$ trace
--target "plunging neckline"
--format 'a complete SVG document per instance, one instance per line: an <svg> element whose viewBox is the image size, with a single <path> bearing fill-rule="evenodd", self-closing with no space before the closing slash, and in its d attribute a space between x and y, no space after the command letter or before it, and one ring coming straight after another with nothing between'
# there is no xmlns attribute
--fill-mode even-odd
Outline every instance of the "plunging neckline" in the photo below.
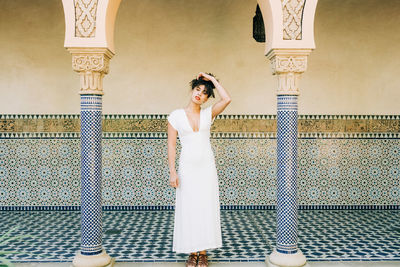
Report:
<svg viewBox="0 0 400 267"><path fill-rule="evenodd" d="M186 120L190 129L191 129L193 133L196 133L200 131L201 121L201 115L203 110L201 107L199 115L199 120L198 131L194 131L191 125L190 126L190 122L185 110L182 108L183 111L186 118Z"/></svg>

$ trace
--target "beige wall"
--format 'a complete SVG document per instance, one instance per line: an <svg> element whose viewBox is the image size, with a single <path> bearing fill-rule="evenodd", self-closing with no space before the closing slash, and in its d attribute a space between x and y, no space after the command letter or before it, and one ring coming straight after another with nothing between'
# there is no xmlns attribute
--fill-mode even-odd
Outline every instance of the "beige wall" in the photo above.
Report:
<svg viewBox="0 0 400 267"><path fill-rule="evenodd" d="M252 22L257 0L123 0L116 19L115 41L117 54L111 61L110 73L105 77L104 84L105 91L103 112L107 114L134 113L168 113L176 108L185 106L189 100L188 82L200 71L209 71L215 73L232 96L233 101L223 113L228 114L276 114L276 101L275 90L277 83L271 74L269 63L263 55L264 45L252 40ZM300 84L299 114L398 114L400 70L400 35L396 32L400 21L400 1L362 0L319 0L316 17L315 29L317 49L309 56L309 66ZM0 113L25 114L62 114L79 113L79 77L72 71L70 54L63 48L64 34L64 21L61 0L0 0L0 49L3 53L0 74Z"/></svg>

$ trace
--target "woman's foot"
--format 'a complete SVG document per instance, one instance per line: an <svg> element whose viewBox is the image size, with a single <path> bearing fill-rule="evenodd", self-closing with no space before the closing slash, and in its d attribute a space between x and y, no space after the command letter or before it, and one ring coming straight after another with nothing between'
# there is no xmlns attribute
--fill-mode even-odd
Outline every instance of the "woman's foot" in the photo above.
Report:
<svg viewBox="0 0 400 267"><path fill-rule="evenodd" d="M198 265L196 266L201 267L207 267L208 265L208 257L206 253L201 253L203 252L199 253L198 260Z"/></svg>
<svg viewBox="0 0 400 267"><path fill-rule="evenodd" d="M186 267L196 267L197 263L198 257L197 253L191 253L188 257L188 258L186 262Z"/></svg>

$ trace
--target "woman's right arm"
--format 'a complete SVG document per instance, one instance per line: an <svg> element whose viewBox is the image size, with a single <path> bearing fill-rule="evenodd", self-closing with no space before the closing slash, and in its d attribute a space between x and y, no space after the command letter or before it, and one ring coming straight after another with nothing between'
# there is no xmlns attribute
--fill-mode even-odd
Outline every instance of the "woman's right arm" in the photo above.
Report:
<svg viewBox="0 0 400 267"><path fill-rule="evenodd" d="M176 148L177 130L174 129L172 125L168 122L168 160L170 176L170 185L175 188L179 186L178 176L176 171L175 164L176 152Z"/></svg>

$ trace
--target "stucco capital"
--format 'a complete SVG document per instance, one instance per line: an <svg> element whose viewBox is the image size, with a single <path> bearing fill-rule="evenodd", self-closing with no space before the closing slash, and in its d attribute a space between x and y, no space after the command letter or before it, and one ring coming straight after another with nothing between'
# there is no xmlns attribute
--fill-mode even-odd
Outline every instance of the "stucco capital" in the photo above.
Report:
<svg viewBox="0 0 400 267"><path fill-rule="evenodd" d="M306 71L307 65L307 60L308 56L311 52L311 49L272 49L267 55L267 57L270 61L273 75L278 75L278 86L277 95L299 95L299 89L298 87L300 78L302 73Z"/></svg>
<svg viewBox="0 0 400 267"><path fill-rule="evenodd" d="M72 55L72 66L73 70L79 73L80 77L80 86L81 84L80 94L92 94L103 95L103 76L109 72L109 62L113 55L109 49L97 48L68 48L68 50Z"/></svg>

